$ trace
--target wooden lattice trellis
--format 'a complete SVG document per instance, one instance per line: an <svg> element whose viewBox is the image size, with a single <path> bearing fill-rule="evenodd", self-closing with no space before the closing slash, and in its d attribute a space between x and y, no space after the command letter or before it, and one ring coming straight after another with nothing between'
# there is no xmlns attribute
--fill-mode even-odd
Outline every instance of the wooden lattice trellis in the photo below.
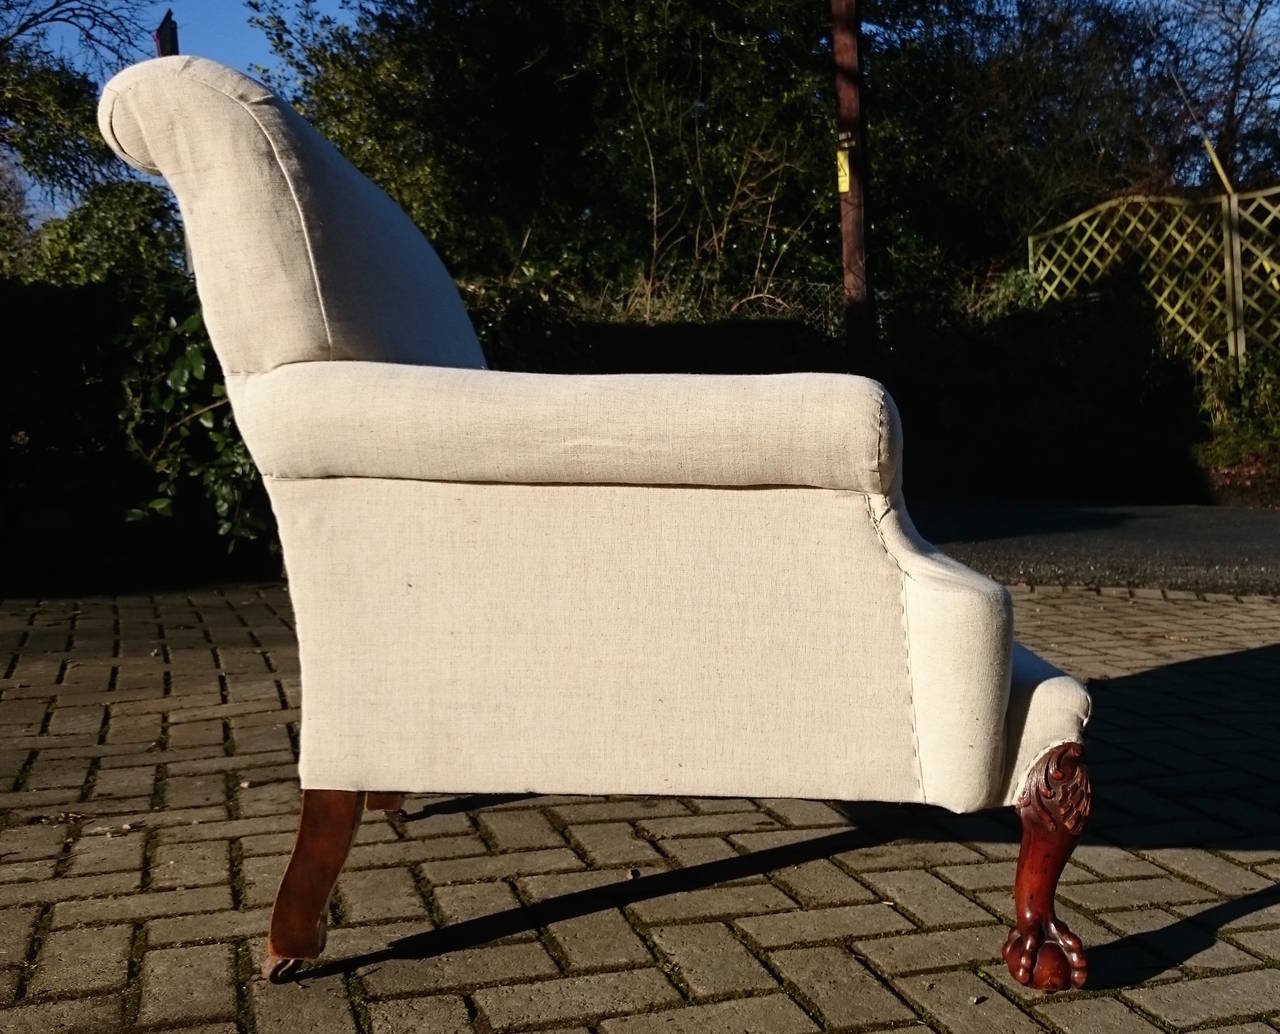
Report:
<svg viewBox="0 0 1280 1034"><path fill-rule="evenodd" d="M1045 301L1063 298L1099 280L1125 262L1132 262L1144 280L1167 327L1185 345L1195 370L1202 374L1225 362L1242 367L1246 356L1265 350L1280 358L1280 190L1280 186L1257 191L1200 199L1130 195L1105 202L1050 230L1028 237L1028 265Z"/></svg>

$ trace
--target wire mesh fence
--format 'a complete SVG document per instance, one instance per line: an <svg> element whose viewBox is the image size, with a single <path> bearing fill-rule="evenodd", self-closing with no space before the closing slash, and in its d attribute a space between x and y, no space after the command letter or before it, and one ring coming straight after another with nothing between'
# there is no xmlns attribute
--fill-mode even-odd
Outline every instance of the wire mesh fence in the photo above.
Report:
<svg viewBox="0 0 1280 1034"><path fill-rule="evenodd" d="M845 302L842 284L816 281L775 279L747 293L733 304L725 315L747 318L781 318L797 320L831 338L842 336L845 330Z"/></svg>

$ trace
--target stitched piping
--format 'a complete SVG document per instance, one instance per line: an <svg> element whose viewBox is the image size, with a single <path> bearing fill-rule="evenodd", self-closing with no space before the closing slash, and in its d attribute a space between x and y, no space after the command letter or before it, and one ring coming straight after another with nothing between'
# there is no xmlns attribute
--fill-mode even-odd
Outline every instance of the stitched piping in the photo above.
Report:
<svg viewBox="0 0 1280 1034"><path fill-rule="evenodd" d="M253 121L267 142L291 196L298 216L301 234L308 259L317 302L325 332L330 361L334 358L334 346L331 328L319 282L318 270L310 235L300 201L294 184L280 157L280 153L271 135L247 102L195 75L187 75L189 80L200 85L240 106ZM179 71L185 74L191 65L187 64ZM118 99L124 95L121 91L115 91ZM263 103L259 100L251 103Z"/></svg>
<svg viewBox="0 0 1280 1034"><path fill-rule="evenodd" d="M236 100L253 120L271 148L281 174L287 185L298 215L301 232L313 279L313 284L329 350L329 359L333 360L334 348L331 328L319 282L319 275L311 240L299 198L292 180L281 159L275 142L255 113L246 102ZM217 92L222 92L206 83L207 87Z"/></svg>
<svg viewBox="0 0 1280 1034"><path fill-rule="evenodd" d="M875 461L876 473L882 495L885 490L884 477L882 464L884 425L884 419L886 411L885 393L881 393L877 424L877 443ZM879 531L877 524L877 532Z"/></svg>
<svg viewBox="0 0 1280 1034"><path fill-rule="evenodd" d="M886 543L880 523L873 510L870 495L863 494L868 515L883 550L900 573L900 602L904 641L904 656L909 694L909 710L913 749L916 762L922 803L929 803L924 780L923 764L918 731L918 715L910 647L911 643L906 595L906 585L909 575L896 556Z"/></svg>

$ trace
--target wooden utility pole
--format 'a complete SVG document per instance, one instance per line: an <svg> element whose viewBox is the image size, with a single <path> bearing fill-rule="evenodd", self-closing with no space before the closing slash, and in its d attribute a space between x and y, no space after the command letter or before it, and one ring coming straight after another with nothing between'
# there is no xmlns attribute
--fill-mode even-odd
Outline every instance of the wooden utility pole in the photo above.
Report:
<svg viewBox="0 0 1280 1034"><path fill-rule="evenodd" d="M866 259L865 226L866 138L862 107L860 0L831 0L833 50L835 65L837 113L837 165L841 223L843 279L845 296L847 333L851 340L866 346L872 327L869 308L870 297Z"/></svg>
<svg viewBox="0 0 1280 1034"><path fill-rule="evenodd" d="M177 55L179 51L177 25L171 9L166 11L165 15L153 35L158 57Z"/></svg>

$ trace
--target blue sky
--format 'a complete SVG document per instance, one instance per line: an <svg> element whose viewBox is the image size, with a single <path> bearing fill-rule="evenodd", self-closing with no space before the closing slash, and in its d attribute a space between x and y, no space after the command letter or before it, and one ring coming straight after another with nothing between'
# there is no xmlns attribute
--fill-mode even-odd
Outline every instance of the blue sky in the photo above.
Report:
<svg viewBox="0 0 1280 1034"><path fill-rule="evenodd" d="M249 14L242 0L171 0L151 4L145 23L150 30L157 26L167 9L171 9L178 24L179 46L182 53L208 57L248 73L253 65L272 65L272 57L263 33L249 25ZM339 14L339 0L321 0L316 6L324 13ZM154 46L149 37L138 42L143 56L154 56Z"/></svg>

